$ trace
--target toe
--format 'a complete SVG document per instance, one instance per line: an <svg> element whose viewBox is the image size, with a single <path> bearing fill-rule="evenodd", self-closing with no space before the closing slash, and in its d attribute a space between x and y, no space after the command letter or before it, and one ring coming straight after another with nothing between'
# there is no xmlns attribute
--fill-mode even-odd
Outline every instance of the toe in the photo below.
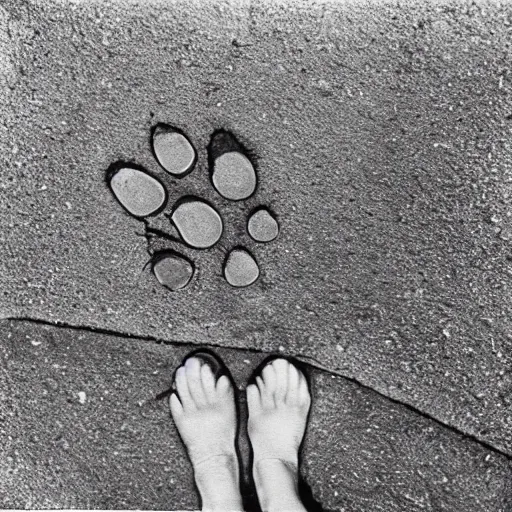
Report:
<svg viewBox="0 0 512 512"><path fill-rule="evenodd" d="M276 386L276 376L274 368L272 364L267 364L263 369L261 373L261 379L262 379L266 389L265 388L266 392L274 394Z"/></svg>
<svg viewBox="0 0 512 512"><path fill-rule="evenodd" d="M200 371L202 384L203 388L204 394L208 402L212 402L215 397L215 393L216 389L215 379L212 370L208 364L203 364Z"/></svg>
<svg viewBox="0 0 512 512"><path fill-rule="evenodd" d="M269 393L268 389L263 380L260 376L256 376L256 384L258 388L260 395L260 401L261 405L265 408L274 407L275 403L273 393Z"/></svg>
<svg viewBox="0 0 512 512"><path fill-rule="evenodd" d="M172 393L170 397L170 401L169 401L171 413L174 420L176 421L176 419L180 417L183 413L183 407L179 399L175 393Z"/></svg>
<svg viewBox="0 0 512 512"><path fill-rule="evenodd" d="M288 372L288 387L287 394L285 400L287 404L294 405L298 404L299 382L299 373L296 367L291 363Z"/></svg>
<svg viewBox="0 0 512 512"><path fill-rule="evenodd" d="M261 397L260 392L256 384L252 384L247 387L246 391L247 395L247 403L250 416L256 414L261 410Z"/></svg>
<svg viewBox="0 0 512 512"><path fill-rule="evenodd" d="M275 395L276 401L284 402L288 387L288 374L290 363L286 360L281 358L273 361L273 366L275 371L276 377L276 388Z"/></svg>
<svg viewBox="0 0 512 512"><path fill-rule="evenodd" d="M311 398L306 377L300 372L298 396L299 403L305 405L309 406L311 402Z"/></svg>
<svg viewBox="0 0 512 512"><path fill-rule="evenodd" d="M183 366L178 369L176 373L175 380L177 391L180 397L181 403L184 409L194 407L194 401L191 396L190 391L188 386L188 382L184 367Z"/></svg>
<svg viewBox="0 0 512 512"><path fill-rule="evenodd" d="M206 403L206 399L205 397L201 380L201 361L195 357L191 357L187 359L185 365L185 369L189 391L192 398L197 405L200 405Z"/></svg>
<svg viewBox="0 0 512 512"><path fill-rule="evenodd" d="M262 400L262 404L265 406L271 407L275 406L275 396L274 396L276 384L276 378L275 371L272 364L268 364L268 365L264 367L260 377L257 377L257 381L260 391Z"/></svg>
<svg viewBox="0 0 512 512"><path fill-rule="evenodd" d="M218 380L216 385L216 389L218 393L224 396L225 395L234 393L233 392L233 387L229 379L226 375L222 375Z"/></svg>

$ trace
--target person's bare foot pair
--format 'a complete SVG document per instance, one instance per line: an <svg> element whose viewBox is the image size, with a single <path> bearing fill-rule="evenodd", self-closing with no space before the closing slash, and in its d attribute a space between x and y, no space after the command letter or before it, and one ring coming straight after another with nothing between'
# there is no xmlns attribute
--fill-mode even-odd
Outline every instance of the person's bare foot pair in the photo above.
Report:
<svg viewBox="0 0 512 512"><path fill-rule="evenodd" d="M237 426L237 418L234 389L230 380L225 374L216 380L209 364L192 355L176 372L175 380L176 392L171 393L170 404L172 416L190 457L196 482L202 501L202 510L242 511L243 507L239 486L239 466L235 447ZM248 420L248 432L254 454L253 475L262 511L306 511L298 495L298 452L304 435L311 399L306 378L300 370L286 359L278 358L267 364L256 378L256 382L247 386Z"/></svg>

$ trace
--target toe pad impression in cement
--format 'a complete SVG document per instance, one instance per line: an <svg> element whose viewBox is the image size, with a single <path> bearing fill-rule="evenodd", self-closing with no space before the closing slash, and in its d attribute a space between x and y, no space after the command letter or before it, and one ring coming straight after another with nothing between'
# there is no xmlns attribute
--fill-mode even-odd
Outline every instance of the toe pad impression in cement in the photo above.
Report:
<svg viewBox="0 0 512 512"><path fill-rule="evenodd" d="M227 282L234 287L242 287L249 286L257 280L259 276L259 268L257 263L250 253L244 249L240 248L235 248L229 253L224 266L224 275Z"/></svg>
<svg viewBox="0 0 512 512"><path fill-rule="evenodd" d="M269 242L275 239L279 233L279 227L277 221L271 213L265 208L261 208L254 212L250 217L248 221L247 229L250 235L255 241L262 242Z"/></svg>
<svg viewBox="0 0 512 512"><path fill-rule="evenodd" d="M150 215L160 209L164 204L166 200L166 192L164 187L159 181L143 171L134 168L124 167L116 171L110 178L110 186L112 191L117 199L128 212L133 215L139 217Z"/></svg>
<svg viewBox="0 0 512 512"><path fill-rule="evenodd" d="M194 267L190 261L183 257L177 254L169 253L158 258L153 264L153 271L158 281L164 286L173 291L175 291L186 287L192 278L194 273Z"/></svg>
<svg viewBox="0 0 512 512"><path fill-rule="evenodd" d="M205 202L200 200L188 200L179 204L174 211L171 218L184 241L191 246L195 248L207 248L212 246L220 239L223 229L223 223L221 218L217 211Z"/></svg>
<svg viewBox="0 0 512 512"><path fill-rule="evenodd" d="M188 174L192 169L195 163L197 157L195 149L185 135L169 127L157 126L153 134L153 149L157 159L160 164L166 171L175 176L179 177Z"/></svg>
<svg viewBox="0 0 512 512"><path fill-rule="evenodd" d="M215 159L212 177L213 184L219 194L228 199L233 200L242 200L252 195L256 188L257 182L256 172L251 162L246 156L239 152L235 151L231 151L223 154Z"/></svg>

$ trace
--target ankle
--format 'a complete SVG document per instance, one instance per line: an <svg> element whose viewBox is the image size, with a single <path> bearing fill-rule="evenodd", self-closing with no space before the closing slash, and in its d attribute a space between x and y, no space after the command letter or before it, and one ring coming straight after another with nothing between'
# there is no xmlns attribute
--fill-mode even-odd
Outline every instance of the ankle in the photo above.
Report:
<svg viewBox="0 0 512 512"><path fill-rule="evenodd" d="M255 460L253 468L253 475L261 507L264 512L272 512L292 510L297 511L306 511L299 497L299 482L298 461L293 461L283 460L279 458L265 458Z"/></svg>
<svg viewBox="0 0 512 512"><path fill-rule="evenodd" d="M215 511L242 511L243 509L239 483L239 470L238 459L235 451L233 449L233 453L214 455L199 462L193 464L195 481L201 497L202 503L202 510Z"/></svg>

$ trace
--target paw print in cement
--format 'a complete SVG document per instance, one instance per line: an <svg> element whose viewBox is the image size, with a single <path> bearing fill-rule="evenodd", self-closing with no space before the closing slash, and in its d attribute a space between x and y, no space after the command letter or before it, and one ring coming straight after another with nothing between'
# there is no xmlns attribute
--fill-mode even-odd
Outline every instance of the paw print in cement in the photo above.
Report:
<svg viewBox="0 0 512 512"><path fill-rule="evenodd" d="M107 182L114 196L129 214L143 221L145 226L145 235L159 236L176 246L181 244L192 249L207 249L216 245L222 237L224 230L224 221L218 210L206 200L196 196L186 195L175 201L170 210L166 211L169 194L162 181L141 167L131 163L119 162L110 166L107 172ZM224 130L219 130L212 135L208 149L208 159L211 184L219 195L230 201L242 201L253 195L257 188L257 173L249 154L233 134ZM152 131L151 139L154 156L162 168L174 178L184 178L193 171L197 161L197 151L185 133L171 125L159 124ZM177 250L165 249L156 251L150 250L152 271L159 282L172 291L183 289L190 283L195 273L195 263ZM244 287L253 284L260 275L258 263L249 250L237 244L226 255L223 268L224 279L233 287ZM274 240L279 235L279 226L275 215L266 206L259 206L249 214L246 224L247 232L254 241L264 243ZM160 225L163 229L153 229L147 219L160 217Z"/></svg>

